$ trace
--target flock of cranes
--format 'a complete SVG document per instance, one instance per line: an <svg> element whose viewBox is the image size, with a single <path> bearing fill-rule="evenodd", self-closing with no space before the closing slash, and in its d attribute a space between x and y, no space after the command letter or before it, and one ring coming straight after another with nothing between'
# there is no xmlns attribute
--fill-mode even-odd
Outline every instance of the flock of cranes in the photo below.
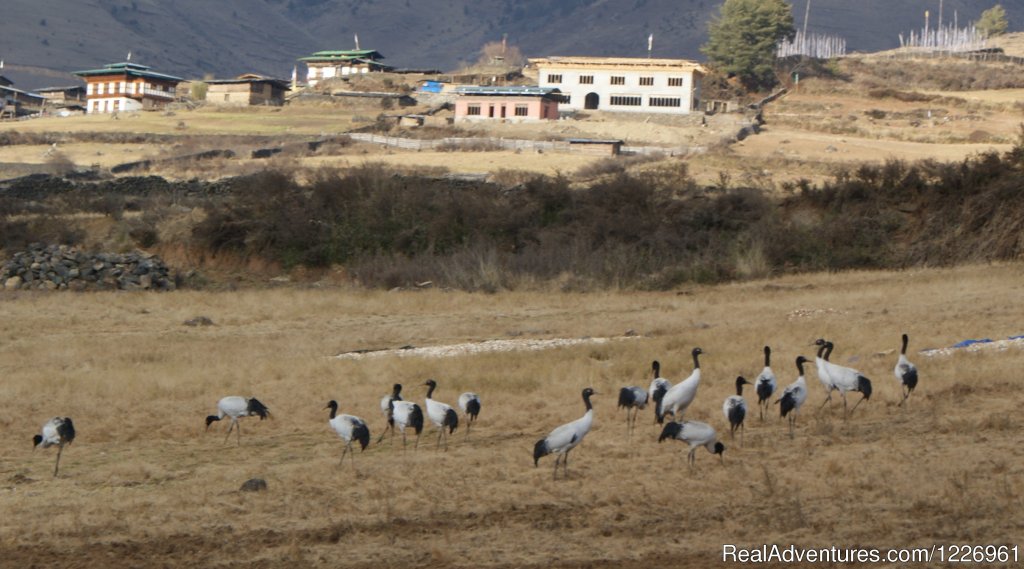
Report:
<svg viewBox="0 0 1024 569"><path fill-rule="evenodd" d="M674 439L689 444L688 463L693 467L697 449L701 446L724 461L725 448L713 426L706 423L684 420L684 414L696 398L701 379L700 357L703 352L698 346L691 351L694 371L676 385L661 376L661 366L657 360L652 363L653 378L647 390L636 386L620 388L618 407L626 409L627 435L632 437L639 412L652 402L656 423L664 425L658 440ZM738 430L742 441L748 406L742 392L745 385L754 385L762 421L768 416L772 405L778 405L781 418L787 419L790 437L794 437L797 415L809 396L804 367L810 361L802 355L796 358L797 378L775 398L778 382L771 366L771 348L764 346L764 368L752 383L740 375L735 380L736 394L725 398L722 409L733 438ZM380 400L380 407L388 425L376 441L379 445L390 431L393 440L396 428L402 434L403 449L407 449L406 429L413 429L416 449L427 418L438 430L437 449L448 449L448 437L459 428L459 414L449 405L433 398L438 383L429 378L423 385L427 388L423 406L402 398L402 384L394 383L391 393ZM831 403L833 390L842 397L845 418L872 395L872 381L859 371L829 361L835 343L818 338L815 362L818 378L826 392L821 408ZM590 398L598 393L589 387L581 392L586 411L581 418L557 427L534 445L534 464L538 467L541 457L556 453L553 477L557 479L559 464L568 477L568 455L590 432L594 419L594 409ZM272 416L267 406L255 398L228 395L217 402L217 414L206 416L206 430L213 423L229 417L230 423L224 442L228 442L232 430L236 432L237 444L241 444L241 418L257 415L262 421ZM329 426L345 444L339 465L350 452L354 463L354 443L358 443L362 452L370 445L371 435L366 421L354 415L338 414L339 403L331 399L324 409L330 409ZM58 475L60 459L65 446L74 442L76 432L71 417L54 417L44 424L40 433L33 437L34 448L58 447L54 475ZM894 373L902 391L901 407L918 385L918 368L906 358L909 336L903 333L901 351ZM475 392L464 392L457 400L464 417L467 437L481 410L481 399ZM856 391L863 397L849 410L846 395Z"/></svg>

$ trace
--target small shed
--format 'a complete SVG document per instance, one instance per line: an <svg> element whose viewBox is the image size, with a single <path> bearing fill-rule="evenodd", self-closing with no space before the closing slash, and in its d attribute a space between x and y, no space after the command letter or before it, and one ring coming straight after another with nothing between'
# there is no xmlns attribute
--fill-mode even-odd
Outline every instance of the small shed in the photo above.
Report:
<svg viewBox="0 0 1024 569"><path fill-rule="evenodd" d="M519 86L498 87L494 86L462 86L455 89L457 97L455 104L455 121L501 120L518 121L556 120L559 118L558 103L562 101L560 91L554 88Z"/></svg>
<svg viewBox="0 0 1024 569"><path fill-rule="evenodd" d="M244 74L234 79L212 80L205 81L207 88L205 99L209 103L219 105L250 106L257 105L280 106L284 104L285 96L290 87L287 81L255 74Z"/></svg>
<svg viewBox="0 0 1024 569"><path fill-rule="evenodd" d="M569 149L570 153L591 155L604 156L614 156L620 154L623 141L610 139L578 139L569 139Z"/></svg>

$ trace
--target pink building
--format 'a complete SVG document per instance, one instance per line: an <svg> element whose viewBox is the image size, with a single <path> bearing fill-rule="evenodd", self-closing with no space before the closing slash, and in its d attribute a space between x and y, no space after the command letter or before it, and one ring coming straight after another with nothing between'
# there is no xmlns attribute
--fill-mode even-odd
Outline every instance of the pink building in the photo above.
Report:
<svg viewBox="0 0 1024 569"><path fill-rule="evenodd" d="M555 120L559 118L558 105L562 98L558 89L545 87L526 87L520 86L498 87L457 87L456 92L458 97L455 104L455 121L491 120L524 121Z"/></svg>

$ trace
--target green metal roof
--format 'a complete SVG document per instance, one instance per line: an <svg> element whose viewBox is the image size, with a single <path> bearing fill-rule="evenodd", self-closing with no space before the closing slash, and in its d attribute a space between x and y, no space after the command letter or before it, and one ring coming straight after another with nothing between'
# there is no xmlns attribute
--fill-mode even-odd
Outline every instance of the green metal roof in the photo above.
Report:
<svg viewBox="0 0 1024 569"><path fill-rule="evenodd" d="M375 61L385 59L381 53L375 50L327 50L316 52L310 56L299 58L299 61L343 61L362 60Z"/></svg>
<svg viewBox="0 0 1024 569"><path fill-rule="evenodd" d="M72 72L75 75L82 77L110 75L126 75L130 76L148 78L179 82L184 81L184 79L179 77L149 71L150 67L130 62L121 62L106 65L100 69L85 70Z"/></svg>

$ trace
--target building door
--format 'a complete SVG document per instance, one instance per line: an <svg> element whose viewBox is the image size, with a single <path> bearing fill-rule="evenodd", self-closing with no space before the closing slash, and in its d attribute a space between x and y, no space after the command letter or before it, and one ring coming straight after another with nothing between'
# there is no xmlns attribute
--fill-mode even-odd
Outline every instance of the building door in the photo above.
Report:
<svg viewBox="0 0 1024 569"><path fill-rule="evenodd" d="M585 100L585 104L584 108L588 110L595 110L599 108L599 95L593 92L586 95Z"/></svg>

